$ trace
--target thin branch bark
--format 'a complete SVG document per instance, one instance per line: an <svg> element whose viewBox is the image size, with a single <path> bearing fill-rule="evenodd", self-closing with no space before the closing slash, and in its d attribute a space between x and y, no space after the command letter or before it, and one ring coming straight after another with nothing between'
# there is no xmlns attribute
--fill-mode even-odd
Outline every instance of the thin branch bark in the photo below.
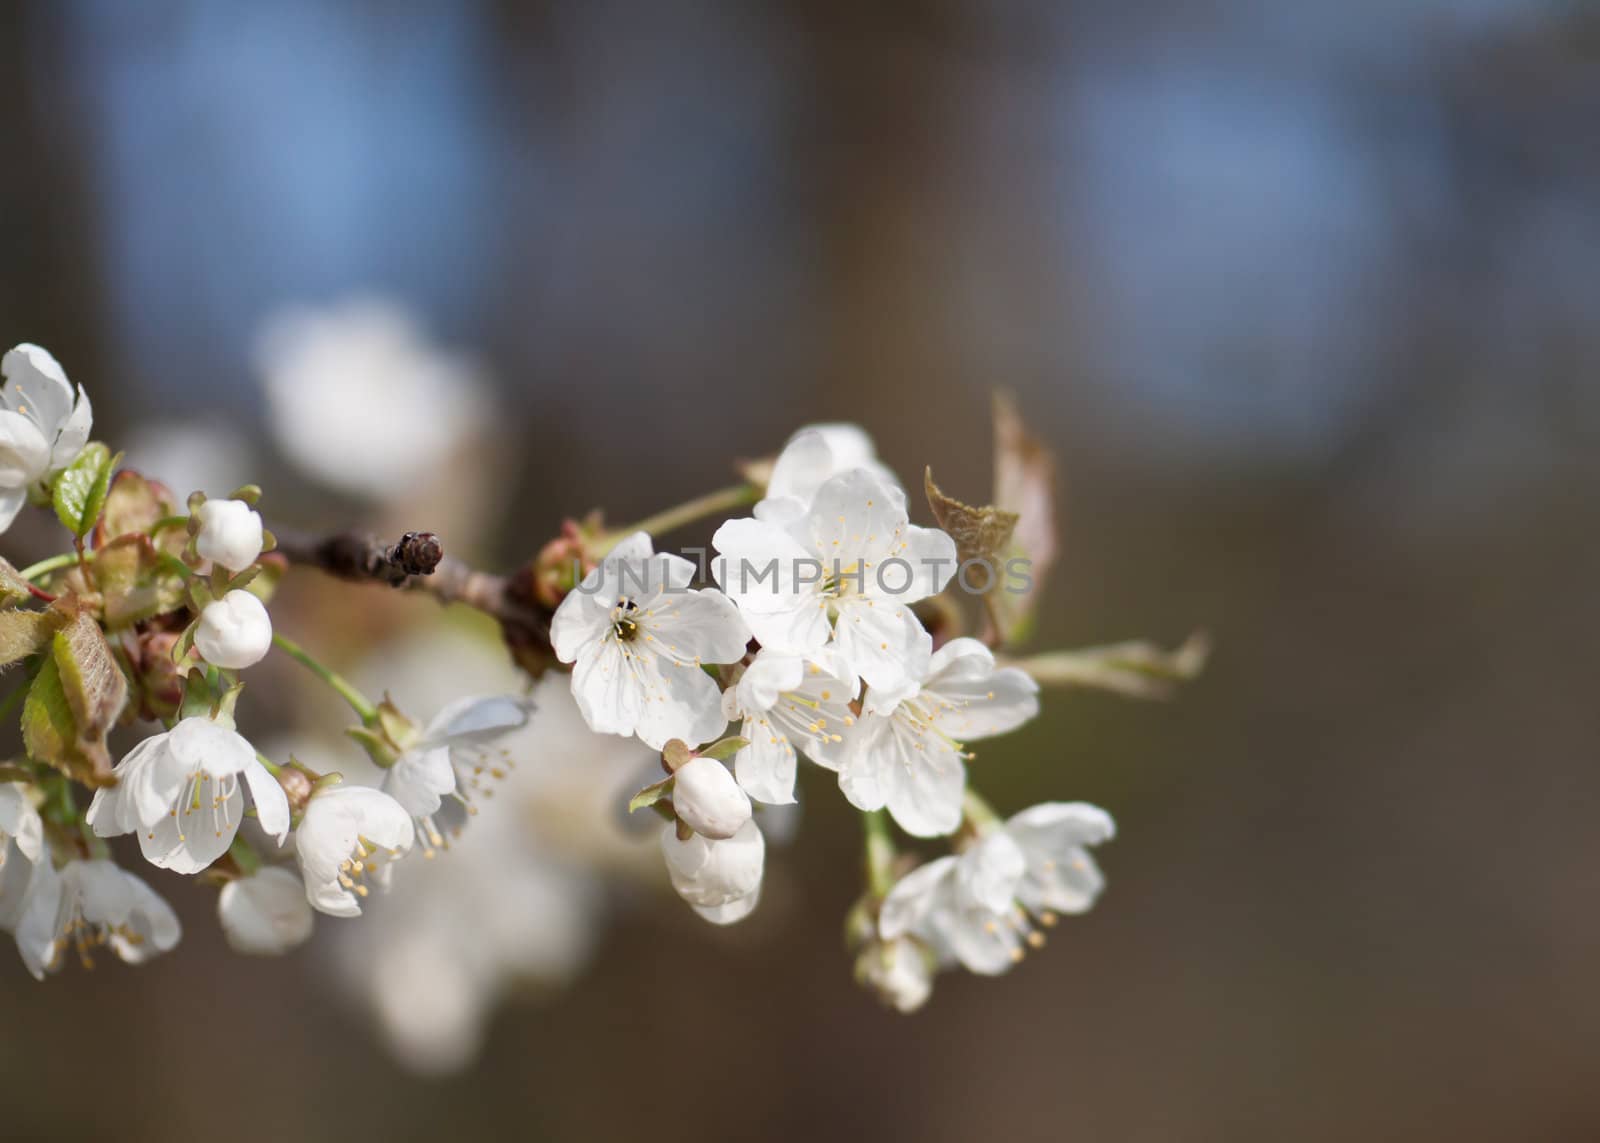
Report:
<svg viewBox="0 0 1600 1143"><path fill-rule="evenodd" d="M277 532L277 550L292 564L312 567L346 581L375 583L427 593L442 603L458 603L478 610L500 621L504 626L524 631L546 631L546 618L516 598L510 578L478 570L446 553L437 535L427 532L408 532L391 545L369 535L348 532L319 537Z"/></svg>

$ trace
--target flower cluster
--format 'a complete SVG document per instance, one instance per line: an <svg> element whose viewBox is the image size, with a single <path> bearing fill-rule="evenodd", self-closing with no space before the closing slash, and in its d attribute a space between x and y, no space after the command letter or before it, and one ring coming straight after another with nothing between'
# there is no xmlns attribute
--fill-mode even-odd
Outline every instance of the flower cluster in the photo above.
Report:
<svg viewBox="0 0 1600 1143"><path fill-rule="evenodd" d="M308 940L317 915L356 918L389 886L409 881L426 919L405 908L367 922L377 944L352 945L388 1036L421 1068L464 1059L493 999L526 971L568 972L589 931L569 847L524 838L517 813L482 813L498 788L524 805L552 785L579 782L607 801L620 771L632 789L641 756L665 773L636 792L626 810L659 814L657 876L707 922L736 924L759 909L770 842L792 821L807 767L824 772L864 823L866 883L847 923L859 981L898 1011L922 1006L941 967L992 975L1009 969L1064 916L1089 909L1104 884L1089 850L1113 837L1111 817L1085 803L1038 804L1003 820L968 781L974 744L1019 729L1039 715L1041 683L1096 686L1150 696L1200 668L1200 644L1170 655L1142 644L1018 657L1051 552L1048 458L1007 405L997 408L997 504L969 507L924 481L936 528L913 524L910 497L860 427L830 423L799 430L773 460L746 465L742 483L624 529L575 519L513 575L495 576L446 558L435 533L410 532L394 546L355 533L280 541L262 524L259 487L178 496L91 437L91 404L49 352L22 344L0 359L0 534L28 504L53 511L71 547L21 568L0 558L0 667L17 666L23 753L0 766L0 921L28 970L43 979L73 952L87 965L104 949L132 964L172 949L181 937L176 913L118 854L216 889L217 919L231 947L248 955L280 954ZM492 618L525 685L435 702L431 719L413 719L387 693L377 702L274 626L274 589L286 573L307 566L388 589L417 589ZM269 757L240 728L243 676L276 649L348 704L351 764L319 770L294 753ZM344 372L345 349L317 325L312 352L285 332L269 354L277 419L303 421L304 392ZM371 312L358 358L412 360L416 348L383 313ZM657 549L658 534L706 516L723 516L701 561ZM418 395L437 393L466 366L440 358L408 375ZM342 431L319 409L314 431L336 441ZM563 938L543 922L564 913L574 918ZM452 863L474 883L429 875ZM581 828L597 834L615 825L586 815ZM413 433L434 439L422 413Z"/></svg>
<svg viewBox="0 0 1600 1143"><path fill-rule="evenodd" d="M118 865L107 840L130 835L149 865L218 885L218 916L230 944L246 954L282 953L310 936L313 913L352 917L415 848L428 855L447 841L435 819L446 799L465 805L502 765L495 742L528 720L529 702L518 694L461 699L421 727L388 702L372 703L274 628L268 605L285 565L257 509L261 491L249 485L221 499L194 492L182 507L166 486L120 465L105 445L90 441L91 405L50 353L26 344L4 355L0 402L0 532L28 502L52 509L74 538L74 551L20 569L0 559L0 652L6 664L23 664L22 730L26 755L7 767L14 779L0 786L0 928L13 934L25 965L40 978L59 967L69 950L89 964L102 945L131 964L173 948L181 934L175 913L145 881ZM383 770L374 785L348 783L296 760L270 761L239 731L235 719L244 673L276 646L309 667L351 703L360 723L349 732ZM107 738L116 727L149 728L115 762ZM85 808L75 791L93 791Z"/></svg>
<svg viewBox="0 0 1600 1143"><path fill-rule="evenodd" d="M662 813L661 847L673 889L702 917L722 925L748 917L759 902L766 852L756 809L794 803L800 757L835 774L841 795L873 824L878 878L862 905L868 924L857 927L860 979L898 1008L910 1010L927 998L934 966L959 963L978 973L1007 969L1059 914L1087 909L1100 885L1083 847L1111 837L1111 818L1091 806L1038 805L1002 825L968 783L969 744L1015 730L1039 714L1038 683L1020 666L1003 664L985 641L928 627L918 610L947 590L965 561L951 533L911 523L906 493L855 425L821 425L799 431L777 457L751 515L726 520L714 532L709 586L693 587L697 568L679 556L656 552L647 531L634 532L612 546L562 600L552 622L553 651L572 667L571 692L593 731L635 736L661 753L667 777L640 792L633 804ZM900 863L881 821L884 813L911 838L950 838L955 852L893 878Z"/></svg>

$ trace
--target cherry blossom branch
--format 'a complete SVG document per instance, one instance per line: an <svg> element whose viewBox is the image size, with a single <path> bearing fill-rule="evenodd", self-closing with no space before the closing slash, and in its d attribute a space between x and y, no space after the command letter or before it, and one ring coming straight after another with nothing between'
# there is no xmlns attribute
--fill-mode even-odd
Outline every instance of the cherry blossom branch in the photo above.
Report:
<svg viewBox="0 0 1600 1143"><path fill-rule="evenodd" d="M348 532L319 537L277 531L277 550L292 564L311 567L347 581L376 583L426 593L443 604L455 603L477 610L500 622L510 638L515 631L522 642L548 642L548 618L522 600L515 587L515 578L476 569L460 559L447 555L438 536L430 532L407 532L393 545L366 534Z"/></svg>

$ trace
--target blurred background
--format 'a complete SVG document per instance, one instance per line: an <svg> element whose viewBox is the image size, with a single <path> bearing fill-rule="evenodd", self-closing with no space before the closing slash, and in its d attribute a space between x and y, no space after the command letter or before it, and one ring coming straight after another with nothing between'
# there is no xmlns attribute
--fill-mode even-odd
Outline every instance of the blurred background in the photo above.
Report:
<svg viewBox="0 0 1600 1143"><path fill-rule="evenodd" d="M1118 818L1102 903L1001 980L946 974L919 1016L886 1013L852 983L839 925L858 888L859 828L825 775L810 774L795 843L770 853L763 905L740 927L708 927L634 864L620 825L604 856L516 849L546 904L508 912L550 945L452 1007L425 985L468 950L425 940L394 946L419 967L390 983L385 933L428 925L432 911L320 923L312 945L279 962L230 956L216 930L212 890L152 873L187 922L183 945L146 968L67 972L41 986L1 954L0 1084L11 1138L410 1139L504 1134L557 1139L1591 1140L1600 1135L1600 833L1596 483L1600 451L1600 8L1567 0L796 3L9 1L0 5L0 343L40 342L93 394L99 435L183 490L260 480L272 518L305 526L434 527L458 553L506 568L593 505L623 522L728 482L730 457L766 454L809 420L858 420L904 478L932 462L949 492L976 501L989 488L989 391L1007 386L1060 460L1063 555L1050 580L1036 647L1213 632L1218 649L1208 674L1166 705L1080 693L1053 696L1038 724L985 748L973 776L1003 811L1050 799L1095 801ZM314 581L290 589L291 625L342 664L441 706L456 680L503 671L495 646L425 601ZM298 678L252 672L252 735L316 735ZM588 772L549 740L521 768ZM638 758L608 757L594 767L622 792ZM13 528L8 557L45 541Z"/></svg>

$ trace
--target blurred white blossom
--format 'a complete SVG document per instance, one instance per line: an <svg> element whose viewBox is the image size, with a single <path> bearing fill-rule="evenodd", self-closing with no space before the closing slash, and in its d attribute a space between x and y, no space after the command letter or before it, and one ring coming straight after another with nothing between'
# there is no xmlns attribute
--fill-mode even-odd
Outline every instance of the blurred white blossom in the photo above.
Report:
<svg viewBox="0 0 1600 1143"><path fill-rule="evenodd" d="M253 874L232 880L222 887L218 902L219 921L230 947L243 954L263 956L281 955L308 939L313 929L314 916L300 878L291 870L282 866L267 866Z"/></svg>
<svg viewBox="0 0 1600 1143"><path fill-rule="evenodd" d="M486 430L492 408L483 374L471 358L430 344L406 309L388 300L360 296L320 309L298 308L277 315L262 332L257 347L257 362L267 400L268 422L275 441L288 459L311 477L335 489L381 501L401 498L425 481L471 437Z"/></svg>

